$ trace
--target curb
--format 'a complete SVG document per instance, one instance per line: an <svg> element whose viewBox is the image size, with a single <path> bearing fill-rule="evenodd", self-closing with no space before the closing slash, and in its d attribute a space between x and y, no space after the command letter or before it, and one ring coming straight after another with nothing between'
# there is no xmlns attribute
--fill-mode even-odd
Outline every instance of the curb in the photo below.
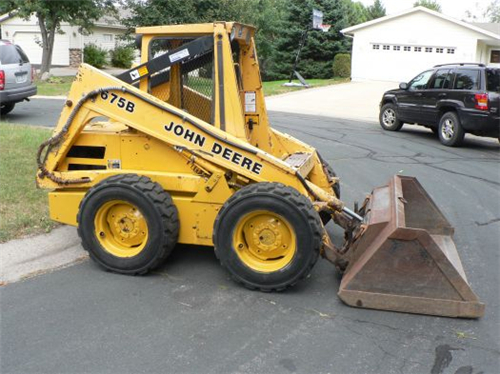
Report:
<svg viewBox="0 0 500 374"><path fill-rule="evenodd" d="M12 240L5 243L0 244L0 262L2 265L0 268L0 286L19 281L78 263L88 258L88 254L81 246L80 238L78 237L76 228L71 226L62 226L53 230L49 233Z"/></svg>

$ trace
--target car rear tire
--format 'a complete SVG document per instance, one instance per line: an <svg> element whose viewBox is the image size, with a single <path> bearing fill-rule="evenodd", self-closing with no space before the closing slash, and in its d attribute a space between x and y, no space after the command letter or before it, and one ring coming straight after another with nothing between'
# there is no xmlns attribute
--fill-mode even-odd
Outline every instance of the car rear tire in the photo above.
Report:
<svg viewBox="0 0 500 374"><path fill-rule="evenodd" d="M404 123L400 121L396 112L396 108L394 104L388 103L383 106L380 111L379 120L381 126L384 130L391 131L399 131L402 127Z"/></svg>
<svg viewBox="0 0 500 374"><path fill-rule="evenodd" d="M454 112L446 112L441 118L439 123L438 134L440 142L444 145L452 147L460 146L462 144L465 134L460 122L458 115Z"/></svg>
<svg viewBox="0 0 500 374"><path fill-rule="evenodd" d="M1 115L5 115L9 113L14 109L15 105L15 103L6 103L1 105L0 112Z"/></svg>

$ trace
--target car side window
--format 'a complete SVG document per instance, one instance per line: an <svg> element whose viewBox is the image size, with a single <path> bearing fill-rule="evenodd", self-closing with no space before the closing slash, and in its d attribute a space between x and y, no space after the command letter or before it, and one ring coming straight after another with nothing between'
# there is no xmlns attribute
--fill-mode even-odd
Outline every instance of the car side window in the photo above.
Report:
<svg viewBox="0 0 500 374"><path fill-rule="evenodd" d="M486 69L486 75L487 91L491 91L495 92L500 93L500 69Z"/></svg>
<svg viewBox="0 0 500 374"><path fill-rule="evenodd" d="M450 88L449 83L450 83L448 79L449 75L450 69L441 69L437 71L429 85L428 89L435 89Z"/></svg>
<svg viewBox="0 0 500 374"><path fill-rule="evenodd" d="M443 89L452 89L453 87L454 80L455 76L455 74L453 70L449 70L449 72L445 80L443 85Z"/></svg>
<svg viewBox="0 0 500 374"><path fill-rule="evenodd" d="M411 81L409 85L409 89L412 90L419 90L427 88L427 85L430 79L434 72L433 70L429 70L424 72L420 74Z"/></svg>
<svg viewBox="0 0 500 374"><path fill-rule="evenodd" d="M453 88L460 90L475 90L479 89L479 70L473 69L457 69L456 74L455 83Z"/></svg>
<svg viewBox="0 0 500 374"><path fill-rule="evenodd" d="M24 52L20 47L16 45L15 47L23 63L28 63L30 62L27 56Z"/></svg>
<svg viewBox="0 0 500 374"><path fill-rule="evenodd" d="M0 45L0 63L5 64L19 64L22 60L22 59L17 50L15 46L11 44L6 44L8 45Z"/></svg>

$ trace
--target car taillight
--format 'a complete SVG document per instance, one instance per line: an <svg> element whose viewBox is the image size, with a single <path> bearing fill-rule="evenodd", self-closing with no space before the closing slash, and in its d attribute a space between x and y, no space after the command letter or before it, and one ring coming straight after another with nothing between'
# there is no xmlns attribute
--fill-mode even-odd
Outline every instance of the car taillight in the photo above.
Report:
<svg viewBox="0 0 500 374"><path fill-rule="evenodd" d="M34 67L32 65L31 70L31 83L33 83L35 79L36 71Z"/></svg>
<svg viewBox="0 0 500 374"><path fill-rule="evenodd" d="M0 90L3 90L5 86L5 74L3 70L0 70Z"/></svg>
<svg viewBox="0 0 500 374"><path fill-rule="evenodd" d="M488 110L488 95L487 93L483 93L481 94L475 94L475 99L476 101L475 108L481 110Z"/></svg>

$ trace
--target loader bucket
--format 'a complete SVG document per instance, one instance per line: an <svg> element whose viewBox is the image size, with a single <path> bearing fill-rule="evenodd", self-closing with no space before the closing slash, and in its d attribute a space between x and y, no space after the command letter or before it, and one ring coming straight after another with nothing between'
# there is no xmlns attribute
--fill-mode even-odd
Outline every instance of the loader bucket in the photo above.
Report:
<svg viewBox="0 0 500 374"><path fill-rule="evenodd" d="M338 295L346 304L358 307L414 313L454 317L477 318L483 316L485 306L477 298L468 283L452 237L454 230L438 208L416 179L412 177L394 176L388 185L375 189L366 206L365 230L359 239L355 241L349 251L349 264L342 279Z"/></svg>

